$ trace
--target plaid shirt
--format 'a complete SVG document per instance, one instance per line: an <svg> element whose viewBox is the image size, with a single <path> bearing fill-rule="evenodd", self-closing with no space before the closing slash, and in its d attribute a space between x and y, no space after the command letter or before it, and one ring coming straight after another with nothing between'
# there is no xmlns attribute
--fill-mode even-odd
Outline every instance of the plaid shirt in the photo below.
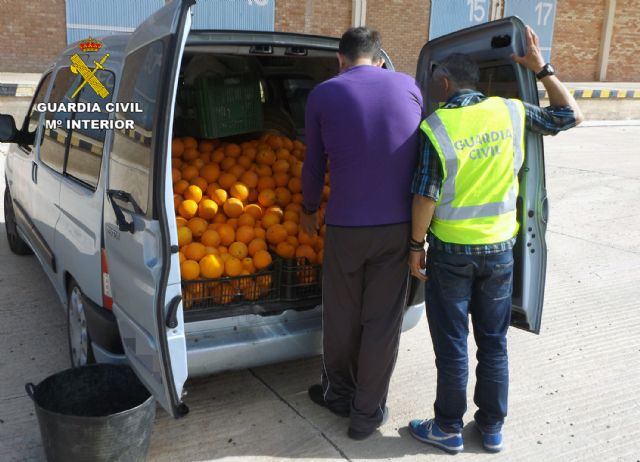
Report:
<svg viewBox="0 0 640 462"><path fill-rule="evenodd" d="M421 130L420 144L422 153L412 184L412 193L431 198L435 201L439 200L443 174L440 160L429 139ZM554 135L561 131L566 130L575 126L575 114L569 106L551 106L544 108L523 102L525 110L525 126L527 130L543 135ZM460 253L472 255L496 253L512 249L515 242L515 238L500 243L485 245L464 245L445 243L430 235L429 243L448 253ZM468 106L476 104L486 99L486 95L474 90L461 90L448 99L443 108L448 109Z"/></svg>

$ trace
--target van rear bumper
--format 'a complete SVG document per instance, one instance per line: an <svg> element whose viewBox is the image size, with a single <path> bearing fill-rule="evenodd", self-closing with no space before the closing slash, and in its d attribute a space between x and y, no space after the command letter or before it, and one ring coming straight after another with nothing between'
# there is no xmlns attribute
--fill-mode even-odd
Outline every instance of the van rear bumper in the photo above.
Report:
<svg viewBox="0 0 640 462"><path fill-rule="evenodd" d="M187 357L189 378L203 376L227 370L240 369L319 355L322 351L322 328L319 308L315 308L312 316L281 315L287 320L275 318L279 321L264 324L229 327L215 331L199 330L187 334ZM424 302L408 307L404 317L403 332L416 326L424 311Z"/></svg>

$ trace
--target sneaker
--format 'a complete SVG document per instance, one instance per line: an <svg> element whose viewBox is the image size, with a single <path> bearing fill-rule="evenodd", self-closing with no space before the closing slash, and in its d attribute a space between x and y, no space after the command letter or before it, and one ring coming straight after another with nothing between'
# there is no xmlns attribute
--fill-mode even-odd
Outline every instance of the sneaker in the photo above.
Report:
<svg viewBox="0 0 640 462"><path fill-rule="evenodd" d="M493 433L486 433L481 430L479 426L476 425L482 437L482 443L485 450L489 452L494 453L500 452L503 448L502 436L501 432Z"/></svg>
<svg viewBox="0 0 640 462"><path fill-rule="evenodd" d="M409 424L409 430L412 436L421 441L439 448L451 454L456 454L463 451L464 448L462 435L460 432L456 433L447 433L440 429L433 418L428 420L412 420Z"/></svg>
<svg viewBox="0 0 640 462"><path fill-rule="evenodd" d="M388 421L389 415L389 410L386 405L383 411L383 415L382 420L377 426L370 430L365 430L367 431L353 429L352 427L349 427L347 434L348 434L349 438L356 440L363 440L367 438L373 434L378 428L382 426Z"/></svg>
<svg viewBox="0 0 640 462"><path fill-rule="evenodd" d="M326 408L334 414L343 417L349 417L349 410L337 410L333 409L329 406L325 400L323 387L319 384L315 384L308 388L308 394L311 400L316 404L322 407Z"/></svg>

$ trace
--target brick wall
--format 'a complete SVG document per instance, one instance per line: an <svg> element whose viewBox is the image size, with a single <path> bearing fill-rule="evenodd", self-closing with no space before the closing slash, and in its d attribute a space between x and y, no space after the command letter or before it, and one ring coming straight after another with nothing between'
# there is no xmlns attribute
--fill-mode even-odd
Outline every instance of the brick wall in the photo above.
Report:
<svg viewBox="0 0 640 462"><path fill-rule="evenodd" d="M428 30L430 6L431 0L368 0L366 20L368 26L378 30L382 36L383 46L389 55L396 69L411 75L415 75L417 62L421 48L426 42L428 35Z"/></svg>
<svg viewBox="0 0 640 462"><path fill-rule="evenodd" d="M614 25L610 51L608 68L606 78L609 81L640 81L640 6L638 0L617 0Z"/></svg>
<svg viewBox="0 0 640 462"><path fill-rule="evenodd" d="M348 0L325 0L321 2L317 0L276 0L275 23L275 30L279 32L292 32L340 37L344 31L351 26L352 14L352 2Z"/></svg>
<svg viewBox="0 0 640 462"><path fill-rule="evenodd" d="M558 0L554 32L551 59L557 69L559 77L565 81L594 81L597 77L597 67L602 29L605 12L605 0Z"/></svg>
<svg viewBox="0 0 640 462"><path fill-rule="evenodd" d="M65 0L27 1L12 0L8 2L2 2L2 9L3 25L0 29L0 72L42 72L54 57L66 46L65 11Z"/></svg>

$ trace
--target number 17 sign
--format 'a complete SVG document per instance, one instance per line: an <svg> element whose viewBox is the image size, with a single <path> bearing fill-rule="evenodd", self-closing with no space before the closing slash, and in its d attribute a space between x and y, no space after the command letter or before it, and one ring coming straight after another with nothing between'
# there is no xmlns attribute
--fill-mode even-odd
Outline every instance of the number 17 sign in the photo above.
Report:
<svg viewBox="0 0 640 462"><path fill-rule="evenodd" d="M556 11L557 0L507 0L505 5L504 16L519 16L527 25L531 26L540 38L540 47L546 62L550 62L550 57Z"/></svg>

